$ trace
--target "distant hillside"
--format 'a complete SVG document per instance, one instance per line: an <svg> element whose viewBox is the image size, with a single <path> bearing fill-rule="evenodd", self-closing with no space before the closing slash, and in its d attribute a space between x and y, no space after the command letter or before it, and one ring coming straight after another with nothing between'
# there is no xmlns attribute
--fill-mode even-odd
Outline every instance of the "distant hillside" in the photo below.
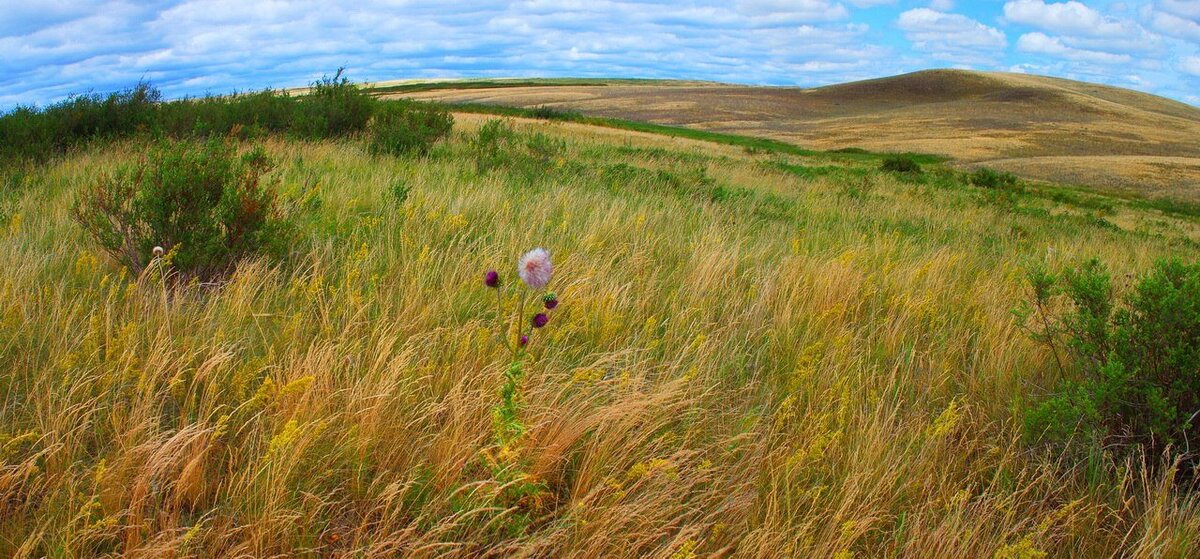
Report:
<svg viewBox="0 0 1200 559"><path fill-rule="evenodd" d="M947 70L932 70L898 76L811 89L672 82L567 85L553 83L517 86L456 88L441 82L438 89L401 94L416 98L499 104L526 107L544 105L601 115L769 137L821 149L856 147L885 151L914 151L947 155L966 165L985 165L1012 171L1027 177L1080 184L1106 189L1200 201L1200 109L1156 96L1114 87L1039 76Z"/></svg>

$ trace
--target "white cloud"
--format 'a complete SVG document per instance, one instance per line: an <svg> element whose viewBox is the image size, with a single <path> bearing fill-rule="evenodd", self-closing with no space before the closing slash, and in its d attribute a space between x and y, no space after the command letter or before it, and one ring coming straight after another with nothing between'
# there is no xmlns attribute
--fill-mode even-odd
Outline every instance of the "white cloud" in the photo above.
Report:
<svg viewBox="0 0 1200 559"><path fill-rule="evenodd" d="M839 3L822 0L739 0L736 5L738 13L754 16L773 16L804 21L831 21L844 19L850 15L847 9Z"/></svg>
<svg viewBox="0 0 1200 559"><path fill-rule="evenodd" d="M1193 20L1200 20L1200 1L1194 0L1160 0L1157 4L1162 10L1179 16L1189 18Z"/></svg>
<svg viewBox="0 0 1200 559"><path fill-rule="evenodd" d="M1082 3L1073 0L1068 2L1048 4L1042 0L1013 0L1005 3L1003 11L1006 19L1012 22L1024 24L1059 33L1092 37L1120 37L1139 32L1139 27L1134 22L1106 16Z"/></svg>
<svg viewBox="0 0 1200 559"><path fill-rule="evenodd" d="M952 10L955 6L955 0L932 0L929 7L934 10L945 12Z"/></svg>
<svg viewBox="0 0 1200 559"><path fill-rule="evenodd" d="M1200 23L1180 16L1173 13L1148 9L1146 13L1152 27L1159 32L1175 37L1193 41L1200 42ZM1200 5L1200 1L1195 4Z"/></svg>
<svg viewBox="0 0 1200 559"><path fill-rule="evenodd" d="M1109 64L1126 63L1132 60L1131 55L1119 54L1075 48L1064 44L1058 37L1051 37L1039 32L1023 34L1017 41L1017 50L1028 53L1043 54L1074 61L1082 61Z"/></svg>
<svg viewBox="0 0 1200 559"><path fill-rule="evenodd" d="M896 0L846 0L852 5L856 7L863 8L884 5L888 5L896 3Z"/></svg>
<svg viewBox="0 0 1200 559"><path fill-rule="evenodd" d="M985 62L992 58L1006 47L1007 41L1005 34L996 28L990 27L964 15L947 13L925 8L919 8L902 12L896 23L897 27L905 33L905 37L913 44L914 49L930 53L939 59L962 62Z"/></svg>
<svg viewBox="0 0 1200 559"><path fill-rule="evenodd" d="M1188 56L1181 59L1178 67L1180 71L1190 75L1200 77L1200 56Z"/></svg>

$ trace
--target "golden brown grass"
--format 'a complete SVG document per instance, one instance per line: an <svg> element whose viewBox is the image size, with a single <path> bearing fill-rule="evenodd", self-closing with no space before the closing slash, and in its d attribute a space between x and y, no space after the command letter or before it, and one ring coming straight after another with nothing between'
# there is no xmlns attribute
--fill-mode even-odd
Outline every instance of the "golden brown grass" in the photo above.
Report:
<svg viewBox="0 0 1200 559"><path fill-rule="evenodd" d="M685 84L512 87L489 89L443 89L407 95L414 98L530 107L542 105L579 110L584 113L773 138L816 149L859 147L875 151L918 152L946 155L970 166L986 165L1040 179L1130 190L1139 194L1200 201L1200 143L1200 109L1152 95L1107 86L1029 75L939 70L812 89ZM1147 173L1146 168L1158 168L1162 158L1171 158L1169 170ZM1055 157L1053 164L1040 164L1044 157Z"/></svg>
<svg viewBox="0 0 1200 559"><path fill-rule="evenodd" d="M1011 212L974 189L914 184L868 170L863 181L838 175L807 180L777 169L770 158L697 143L667 145L660 139L570 125L519 123L565 140L567 149L531 184L503 171L477 175L464 137L482 118L459 114L459 135L425 160L369 157L356 143L267 142L289 194L311 193L322 201L302 223L305 236L289 266L250 261L222 288L183 287L164 293L152 277L130 279L104 260L67 216L68 201L82 183L140 151L131 144L71 156L46 168L22 196L0 239L0 288L7 302L0 320L0 464L0 555L19 557L436 557L1188 557L1200 535L1200 504L1162 479L1143 479L1138 464L1090 471L1020 440L1020 410L1053 376L1049 355L1019 332L1009 310L1023 298L1023 264L1048 259L1052 267L1097 255L1119 273L1138 271L1158 257L1198 255L1186 223L1122 206L1129 222L1152 221L1159 229L1150 235L1096 226L1078 210L1042 202L1050 213ZM545 492L515 508L498 506L499 484L481 462L491 448L490 412L506 355L488 339L490 295L480 283L482 271L494 266L510 277L515 255L536 244L553 250L561 305L543 344L535 345L523 387L529 436L519 447ZM763 215L751 200L723 204L681 196L652 182L602 184L591 174L571 174L571 163L598 170L620 163L653 171L703 170L720 183L782 197L793 212ZM388 201L386 191L398 179L413 189L403 206ZM831 163L790 157L791 164Z"/></svg>

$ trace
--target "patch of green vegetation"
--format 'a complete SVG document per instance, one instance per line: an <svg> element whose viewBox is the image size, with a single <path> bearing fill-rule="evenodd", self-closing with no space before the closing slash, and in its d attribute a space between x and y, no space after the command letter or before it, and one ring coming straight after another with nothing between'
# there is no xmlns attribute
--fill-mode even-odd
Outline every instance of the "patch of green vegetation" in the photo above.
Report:
<svg viewBox="0 0 1200 559"><path fill-rule="evenodd" d="M277 178L268 174L273 166L260 146L239 156L234 145L216 137L204 143L162 141L153 147L145 159L134 165L122 167L113 174L103 174L76 198L71 214L109 255L136 275L155 262L162 262L185 279L215 280L224 276L243 258L259 253L280 253L287 244L288 223L277 206Z"/></svg>
<svg viewBox="0 0 1200 559"><path fill-rule="evenodd" d="M8 167L43 163L74 148L137 136L180 139L215 137L254 138L269 134L282 134L301 139L347 138L365 132L373 118L378 121L371 131L372 151L391 153L426 152L433 142L445 136L452 124L451 116L437 108L408 101L379 101L343 76L340 68L336 75L315 81L308 95L294 96L273 90L219 97L162 101L160 92L144 82L133 88L105 96L97 95L77 96L45 108L20 107L0 116L0 164Z"/></svg>
<svg viewBox="0 0 1200 559"><path fill-rule="evenodd" d="M1084 453L1097 453L1103 448L1115 448L1125 452L1141 447L1155 457L1168 450L1190 467L1200 463L1187 442L1200 436L1195 410L1200 409L1200 265L1171 260L1161 261L1141 277L1130 291L1119 294L1106 267L1096 259L1066 272L1059 278L1039 266L1028 274L1034 299L1018 313L1036 339L1051 348L1064 379L1045 400L1030 410L1025 419L1030 438L1079 449ZM1057 313L1052 300L1061 295L1069 301L1068 311Z"/></svg>
<svg viewBox="0 0 1200 559"><path fill-rule="evenodd" d="M427 154L435 143L445 137L453 127L453 117L447 112L408 101L388 102L378 108L369 129L370 138L369 149L377 154L402 155L408 153Z"/></svg>
<svg viewBox="0 0 1200 559"><path fill-rule="evenodd" d="M823 165L807 166L777 161L770 164L772 167L805 179L815 179L823 177L831 177L847 179L859 179L870 173L869 169L861 166Z"/></svg>
<svg viewBox="0 0 1200 559"><path fill-rule="evenodd" d="M1141 208L1148 208L1160 211L1166 214L1178 216L1190 217L1195 218L1200 217L1200 203L1189 202L1164 198L1153 198L1131 201L1132 205Z"/></svg>
<svg viewBox="0 0 1200 559"><path fill-rule="evenodd" d="M968 180L972 185L984 188L1016 190L1020 188L1020 180L1012 173L997 171L986 167L982 167L968 175Z"/></svg>
<svg viewBox="0 0 1200 559"><path fill-rule="evenodd" d="M913 156L905 154L887 156L880 164L880 170L887 172L913 176L922 174L922 169L920 164Z"/></svg>
<svg viewBox="0 0 1200 559"><path fill-rule="evenodd" d="M484 124L472 138L471 144L477 172L485 173L495 169L504 169L514 174L524 177L526 183L531 183L545 177L552 163L565 148L563 142L539 132L530 134L517 132L507 121L496 119Z"/></svg>

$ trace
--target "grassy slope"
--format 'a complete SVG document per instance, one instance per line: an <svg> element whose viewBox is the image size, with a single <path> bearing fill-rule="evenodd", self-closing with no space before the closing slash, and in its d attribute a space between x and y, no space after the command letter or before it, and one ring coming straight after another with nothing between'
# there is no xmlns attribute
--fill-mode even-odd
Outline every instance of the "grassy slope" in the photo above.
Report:
<svg viewBox="0 0 1200 559"><path fill-rule="evenodd" d="M1028 178L1090 185L1101 189L1200 202L1200 151L1194 139L1200 132L1200 109L1144 93L1074 81L1026 75L937 70L811 89L657 83L600 87L536 85L498 89L441 89L402 95L429 100L484 103L526 107L544 105L581 111L588 115L621 118L775 139L815 149L860 147L875 151L912 151L941 154L967 164L983 164L1016 172Z"/></svg>
<svg viewBox="0 0 1200 559"><path fill-rule="evenodd" d="M0 480L0 555L83 557L106 551L156 556L366 555L477 556L487 547L504 556L738 556L983 557L1023 544L1056 556L1183 557L1199 536L1200 507L1173 495L1166 484L1061 464L1018 444L1014 404L1029 400L1052 375L1051 357L1017 331L1009 310L1023 298L1022 264L1045 259L1054 267L1097 255L1122 275L1163 256L1198 257L1191 223L1122 204L1107 219L1139 231L1119 230L1082 209L1028 196L1013 203L942 176L910 181L874 172L874 165L822 154L752 153L737 147L561 123L521 122L565 142L563 150L530 175L501 169L478 175L465 136L486 117L459 114L459 135L424 160L367 157L357 144L268 141L289 198L311 200L293 265L248 264L221 290L190 288L165 296L152 279L129 279L102 258L66 214L76 186L142 151L136 144L76 154L39 172L13 200L0 241L0 286L7 302L0 320L0 425L6 436ZM548 491L511 512L495 508L496 483L479 462L489 448L490 416L504 356L485 330L492 295L479 284L483 270L495 266L511 282L515 256L536 244L553 250L562 307L534 349L524 389L529 436L520 450ZM398 180L413 190L399 206L386 195ZM518 512L533 522L520 534Z"/></svg>

